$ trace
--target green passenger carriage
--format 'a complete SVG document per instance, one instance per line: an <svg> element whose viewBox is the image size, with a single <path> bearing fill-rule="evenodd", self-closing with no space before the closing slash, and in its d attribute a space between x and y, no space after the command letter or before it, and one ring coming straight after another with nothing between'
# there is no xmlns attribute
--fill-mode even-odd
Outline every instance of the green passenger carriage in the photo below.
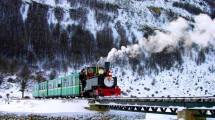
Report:
<svg viewBox="0 0 215 120"><path fill-rule="evenodd" d="M69 96L73 97L78 96L80 95L80 91L81 87L79 80L79 74L77 73L74 73L61 77L55 79L42 82L38 83L37 82L35 86L34 84L33 96L37 98L48 97L64 97Z"/></svg>

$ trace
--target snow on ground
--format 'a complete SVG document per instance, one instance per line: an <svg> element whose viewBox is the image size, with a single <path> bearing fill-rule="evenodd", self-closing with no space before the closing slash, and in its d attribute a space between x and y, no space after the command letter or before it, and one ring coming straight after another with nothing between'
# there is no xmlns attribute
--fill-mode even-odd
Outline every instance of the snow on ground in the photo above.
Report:
<svg viewBox="0 0 215 120"><path fill-rule="evenodd" d="M107 116L111 118L111 119L128 120L136 120L134 119L143 120L171 120L176 119L176 116L169 115L149 114L140 113L134 112L118 111L112 110L108 112L103 113L99 113L94 111L92 111L85 109L85 107L89 107L88 102L87 100L81 99L74 99L62 100L58 99L40 100L11 100L9 104L5 103L5 99L0 99L0 113L14 113L20 115L36 114L52 116L68 116L75 117L80 116L84 119L83 115L84 116L98 116L98 114L101 114L101 116Z"/></svg>
<svg viewBox="0 0 215 120"><path fill-rule="evenodd" d="M137 119L135 118L141 119L145 117L145 114L143 113L126 112L120 111L111 111L103 113L95 112L97 111L92 111L85 109L85 107L89 107L88 102L87 100L83 99L59 99L31 100L10 100L9 104L6 103L8 102L4 99L0 99L0 113L8 114L13 113L14 113L18 115L28 115L33 114L49 116L53 117L64 116L79 118L81 117L82 119L87 118L89 118L89 116L96 117L100 116L101 118L102 116L107 117L113 119L127 120L132 119Z"/></svg>
<svg viewBox="0 0 215 120"><path fill-rule="evenodd" d="M173 115L167 115L157 114L147 113L145 119L146 120L176 120L177 118L177 116Z"/></svg>
<svg viewBox="0 0 215 120"><path fill-rule="evenodd" d="M79 99L75 98L73 99L45 99L37 100L33 99L29 100L10 100L9 105L5 99L0 99L0 116L6 114L26 115L30 115L34 114L37 115L41 115L53 117L72 117L80 119L97 118L108 118L112 120L176 120L178 116L172 115L166 115L146 113L133 112L121 111L111 110L107 112L100 113L95 111L91 111L84 108L89 106L88 101L84 99ZM210 119L206 119L209 120L215 120L212 118Z"/></svg>
<svg viewBox="0 0 215 120"><path fill-rule="evenodd" d="M86 100L75 99L73 100L36 100L11 100L7 105L5 99L2 99L0 103L0 111L5 112L25 113L75 113L79 112L84 113L95 113L84 108L84 107L88 107L88 101Z"/></svg>

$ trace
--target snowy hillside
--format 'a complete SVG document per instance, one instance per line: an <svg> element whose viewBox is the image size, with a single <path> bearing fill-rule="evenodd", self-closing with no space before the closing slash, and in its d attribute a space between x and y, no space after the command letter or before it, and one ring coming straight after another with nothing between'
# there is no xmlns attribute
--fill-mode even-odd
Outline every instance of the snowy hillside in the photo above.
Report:
<svg viewBox="0 0 215 120"><path fill-rule="evenodd" d="M193 29L189 30L189 26L183 19L179 19L170 23L169 27L167 27L168 32L158 32L153 36L149 37L148 39L140 40L138 44L131 45L126 47L122 47L120 50L112 49L109 53L107 58L103 58L99 61L107 60L120 65L120 67L115 70L115 74L120 77L120 84L124 91L124 95L141 96L147 96L151 97L158 96L215 96L214 85L215 78L214 73L214 65L215 61L214 56L215 35L214 37L215 29L215 20L210 19L207 15L200 15L195 17L195 22L191 25L193 25ZM140 64L129 64L132 59L136 62L140 62ZM151 57L157 58L158 60L151 59Z"/></svg>
<svg viewBox="0 0 215 120"><path fill-rule="evenodd" d="M14 91L18 92L19 82L20 78L15 79L16 83L12 83L8 82L7 76L16 75L19 77L20 70L24 65L28 66L32 73L29 78L31 80L38 78L47 79L51 71L55 70L59 73L69 72L74 69L79 70L82 66L87 64L102 63L107 60L113 63L114 68L114 72L117 76L119 81L119 85L122 89L125 96L206 96L215 95L214 86L215 70L214 65L215 61L214 57L215 21L209 17L214 17L214 2L210 0L132 0L40 0L0 0L0 26L0 61L0 74L4 74L0 79L2 95L5 91L9 92Z"/></svg>

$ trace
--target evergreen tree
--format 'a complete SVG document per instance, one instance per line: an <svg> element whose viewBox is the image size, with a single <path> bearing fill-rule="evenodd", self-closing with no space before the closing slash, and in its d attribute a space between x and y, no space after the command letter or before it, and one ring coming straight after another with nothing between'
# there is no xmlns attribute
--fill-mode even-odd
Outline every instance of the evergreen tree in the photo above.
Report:
<svg viewBox="0 0 215 120"><path fill-rule="evenodd" d="M38 82L41 82L46 80L43 75L42 72L37 72L36 74L36 78L34 79Z"/></svg>

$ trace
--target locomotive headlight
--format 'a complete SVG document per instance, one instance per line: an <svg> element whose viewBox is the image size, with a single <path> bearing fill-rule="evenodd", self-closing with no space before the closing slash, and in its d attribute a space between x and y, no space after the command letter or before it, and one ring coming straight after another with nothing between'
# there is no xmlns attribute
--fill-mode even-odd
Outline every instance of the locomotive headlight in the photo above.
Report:
<svg viewBox="0 0 215 120"><path fill-rule="evenodd" d="M104 70L103 69L99 69L98 73L100 74L104 74Z"/></svg>
<svg viewBox="0 0 215 120"><path fill-rule="evenodd" d="M114 84L114 79L111 77L105 77L104 81L104 85L107 87L112 87Z"/></svg>

